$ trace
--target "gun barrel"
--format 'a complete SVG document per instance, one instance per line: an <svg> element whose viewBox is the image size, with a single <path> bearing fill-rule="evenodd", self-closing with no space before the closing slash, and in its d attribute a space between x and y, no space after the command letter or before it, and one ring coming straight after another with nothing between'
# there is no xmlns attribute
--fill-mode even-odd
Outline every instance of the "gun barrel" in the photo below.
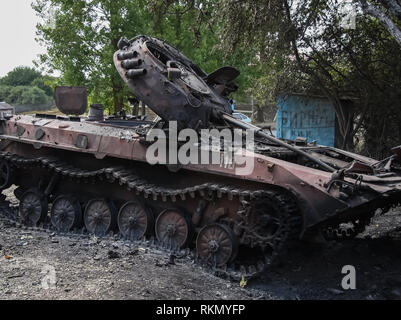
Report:
<svg viewBox="0 0 401 320"><path fill-rule="evenodd" d="M301 155L317 164L322 168L330 172L338 171L332 167L328 165L324 162L314 157L306 152L295 146L289 144L281 140L271 136L266 133L260 128L254 125L239 120L228 114L223 114L223 119L235 126L242 129L247 130L252 130L255 134L259 136L267 139L272 142L284 147Z"/></svg>

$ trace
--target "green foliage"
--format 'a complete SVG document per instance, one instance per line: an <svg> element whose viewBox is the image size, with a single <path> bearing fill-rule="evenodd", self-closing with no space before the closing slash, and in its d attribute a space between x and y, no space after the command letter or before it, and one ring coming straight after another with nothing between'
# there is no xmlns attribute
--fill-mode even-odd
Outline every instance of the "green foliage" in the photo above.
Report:
<svg viewBox="0 0 401 320"><path fill-rule="evenodd" d="M175 46L207 72L211 72L225 64L236 67L242 72L237 82L241 89L233 96L238 101L251 94L261 106L273 105L279 93L300 93L324 95L333 102L340 122L340 132L345 140L363 131L365 144L364 153L379 156L401 140L401 65L399 61L401 49L377 21L358 16L356 29L345 29L340 25L341 20L349 10L349 1L325 0L303 0L299 1L281 0L113 0L35 0L33 6L42 21L37 30L40 41L49 52L41 57L39 64L48 71L60 70L62 74L62 83L66 85L84 85L88 87L90 103L104 103L110 114L122 108L126 100L131 94L117 73L112 62L118 39L122 36L131 37L140 34L149 34L166 40ZM352 97L354 108L344 110L342 96ZM352 148L352 142L344 147ZM35 84L40 86L38 79Z"/></svg>
<svg viewBox="0 0 401 320"><path fill-rule="evenodd" d="M38 33L40 41L47 49L48 53L41 56L38 65L48 71L57 70L61 71L63 84L68 85L83 85L88 87L90 103L103 103L110 113L120 110L128 97L132 95L117 73L113 63L113 55L117 48L117 41L123 36L131 38L139 34L148 34L164 39L181 50L207 72L213 72L224 64L236 66L243 73L238 80L241 90L239 95L244 95L252 74L257 70L248 64L254 57L252 50L239 50L234 54L226 56L219 46L220 42L219 36L220 22L215 19L215 7L219 1L195 1L188 6L172 1L157 1L153 2L138 0L98 0L94 1L36 0L33 4L34 9L42 20L38 27ZM158 14L159 10L163 10L165 14Z"/></svg>
<svg viewBox="0 0 401 320"><path fill-rule="evenodd" d="M175 1L149 0L151 11L155 17L153 27L153 35L160 38L164 39L181 51L203 69L206 73L210 73L225 65L235 66L242 73L235 82L239 85L239 92L234 94L235 100L242 100L249 95L247 91L253 84L253 79L260 71L257 65L256 50L252 47L237 48L237 50L228 54L221 45L221 29L225 22L218 17L218 0Z"/></svg>
<svg viewBox="0 0 401 320"><path fill-rule="evenodd" d="M10 86L27 86L31 84L34 80L41 77L41 73L32 68L20 66L11 71L4 77L0 79L0 84Z"/></svg>
<svg viewBox="0 0 401 320"><path fill-rule="evenodd" d="M352 8L350 1L316 0L289 1L285 0L221 0L217 9L217 14L224 23L220 33L223 48L229 52L235 52L237 48L250 47L258 48L260 75L255 77L255 85L249 91L259 99L275 100L277 93L300 93L324 95L332 101L340 123L340 133L346 140L359 132L363 133L364 153L381 158L393 146L401 142L401 67L399 63L401 48L377 20L367 19L362 15L357 16L355 29L342 27L341 21ZM341 97L352 97L353 108L346 107ZM352 149L352 143L343 146Z"/></svg>
<svg viewBox="0 0 401 320"><path fill-rule="evenodd" d="M0 85L0 101L2 102L7 100L7 98L9 95L12 88L12 87L4 85Z"/></svg>
<svg viewBox="0 0 401 320"><path fill-rule="evenodd" d="M352 137L358 132L363 133L364 153L381 158L393 146L401 142L401 65L399 61L401 50L397 43L381 25L377 20L367 18L359 13L357 17L355 29L342 27L341 21L352 9L351 1L321 0L304 0L300 1L280 0L222 0L218 1L184 0L151 0L152 7L161 25L160 32L169 34L176 44L205 68L209 68L210 62L223 60L240 67L243 74L239 81L243 89L239 96L245 92L253 96L261 106L267 106L276 102L276 98L279 93L299 93L323 95L330 99L335 107L340 126L340 133L346 142L344 147L352 149ZM342 99L345 95L352 98L353 108L346 107ZM185 26L181 32L177 33L179 25ZM196 44L200 42L200 49L196 50Z"/></svg>
<svg viewBox="0 0 401 320"><path fill-rule="evenodd" d="M50 101L53 94L53 89L51 84L55 79L50 76L42 76L42 74L34 69L29 67L18 67L11 71L4 77L0 79L0 100L12 104L25 105L23 104L32 105L46 103Z"/></svg>
<svg viewBox="0 0 401 320"><path fill-rule="evenodd" d="M47 49L47 54L40 56L39 65L48 71L57 70L61 72L63 85L85 85L88 89L90 102L104 104L111 114L123 108L124 99L129 93L113 65L113 55L117 48L117 42L123 36L129 37L148 32L150 18L146 9L146 1L138 0L95 0L91 1L79 0L74 1L58 0L35 0L32 5L37 14L42 20L37 29L40 41Z"/></svg>
<svg viewBox="0 0 401 320"><path fill-rule="evenodd" d="M38 105L43 104L49 102L49 98L44 91L37 87L27 86L18 86L14 87L9 87L8 95L5 97L4 101L10 104L15 105ZM0 90L1 91L2 86Z"/></svg>
<svg viewBox="0 0 401 320"><path fill-rule="evenodd" d="M39 88L44 91L47 96L53 96L54 89L52 87L52 80L50 80L50 77L46 76L47 77L43 77L37 78L30 83L31 86Z"/></svg>
<svg viewBox="0 0 401 320"><path fill-rule="evenodd" d="M43 90L37 87L33 86L30 86L22 95L22 104L32 104L30 105L43 104L49 102L49 98Z"/></svg>

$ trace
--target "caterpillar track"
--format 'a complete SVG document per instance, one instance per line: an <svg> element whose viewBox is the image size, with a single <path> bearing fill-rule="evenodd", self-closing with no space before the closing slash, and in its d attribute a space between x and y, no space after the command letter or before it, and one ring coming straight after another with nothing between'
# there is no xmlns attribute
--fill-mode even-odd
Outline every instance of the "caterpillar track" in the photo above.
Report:
<svg viewBox="0 0 401 320"><path fill-rule="evenodd" d="M325 229L324 230L324 237L328 240L334 240L353 239L358 235L365 231L366 227L370 224L375 212L374 212L360 220L352 221L347 223L343 223L336 227L335 226L331 226Z"/></svg>
<svg viewBox="0 0 401 320"><path fill-rule="evenodd" d="M241 243L256 249L251 256L247 253L240 252L238 260L222 264L215 260L217 256L206 259L200 257L196 250L194 241L188 241L185 247L170 243L156 236L149 228L147 233L138 239L133 239L116 228L112 227L106 231L90 232L86 226L73 224L70 230L64 229L57 225L48 214L42 215L42 208L39 220L32 219L22 213L21 207L24 203L23 195L18 215L8 216L8 221L13 224L44 231L50 230L76 236L84 236L93 235L103 237L110 237L147 245L166 251L173 255L193 257L196 261L217 275L227 277L234 280L255 278L263 273L265 269L276 262L280 254L284 253L288 245L298 239L302 221L296 205L292 200L277 192L264 190L246 190L215 183L206 183L181 189L174 189L152 184L123 167L111 167L92 171L74 167L53 157L41 157L33 159L25 158L8 153L0 152L0 160L2 164L7 163L12 171L28 171L39 167L44 169L53 177L57 177L60 184L65 180L73 180L79 184L94 184L98 181L105 181L111 185L115 183L138 197L152 201L162 200L172 206L188 198L209 201L226 197L231 201L237 198L241 205L237 213L237 220L223 218L213 224L229 231L235 239L242 234ZM267 202L274 206L280 214L276 217L280 222L272 237L266 236L266 232L258 224L257 217L250 212ZM48 193L45 204L58 198ZM239 240L235 240L236 251L238 251ZM42 197L46 197L44 192L38 190ZM79 221L85 220L82 216ZM237 230L235 235L232 230Z"/></svg>

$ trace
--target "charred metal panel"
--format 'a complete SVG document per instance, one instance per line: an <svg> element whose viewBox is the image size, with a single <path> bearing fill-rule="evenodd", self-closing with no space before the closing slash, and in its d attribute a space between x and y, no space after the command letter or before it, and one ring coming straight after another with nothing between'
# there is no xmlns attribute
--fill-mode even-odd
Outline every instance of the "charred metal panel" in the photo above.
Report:
<svg viewBox="0 0 401 320"><path fill-rule="evenodd" d="M54 98L57 106L59 110L65 114L80 115L84 113L87 109L88 105L87 98L87 91L86 87L67 87L61 86L55 88Z"/></svg>

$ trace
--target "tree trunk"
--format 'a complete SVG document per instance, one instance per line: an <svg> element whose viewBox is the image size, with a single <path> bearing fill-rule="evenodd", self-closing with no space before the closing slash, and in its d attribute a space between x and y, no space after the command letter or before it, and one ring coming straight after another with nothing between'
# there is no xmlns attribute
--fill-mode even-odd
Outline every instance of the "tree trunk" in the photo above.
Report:
<svg viewBox="0 0 401 320"><path fill-rule="evenodd" d="M139 101L137 99L133 98L127 98L128 102L131 109L131 115L134 116L138 116L139 108Z"/></svg>
<svg viewBox="0 0 401 320"><path fill-rule="evenodd" d="M124 107L124 100L122 94L122 86L114 79L112 82L113 98L114 110L114 114L115 114L121 111Z"/></svg>
<svg viewBox="0 0 401 320"><path fill-rule="evenodd" d="M369 3L365 0L359 0L361 6L364 13L379 20L382 25L392 36L397 42L401 47L401 31L397 26L381 9L381 8ZM385 1L389 3L395 4L394 1Z"/></svg>
<svg viewBox="0 0 401 320"><path fill-rule="evenodd" d="M113 72L111 78L112 85L113 95L114 113L116 114L122 110L123 110L124 106L124 98L122 92L123 92L122 81L118 74L116 70L113 70ZM114 38L113 40L112 38L112 44L115 50L119 49L118 48L117 45L119 40L118 38Z"/></svg>
<svg viewBox="0 0 401 320"><path fill-rule="evenodd" d="M401 5L400 5L394 0L381 0L381 1L386 8L390 11L391 15L392 15L398 19L401 19Z"/></svg>
<svg viewBox="0 0 401 320"><path fill-rule="evenodd" d="M253 112L252 117L255 122L259 123L263 123L264 121L264 114L263 110L258 104L254 104L253 108Z"/></svg>

